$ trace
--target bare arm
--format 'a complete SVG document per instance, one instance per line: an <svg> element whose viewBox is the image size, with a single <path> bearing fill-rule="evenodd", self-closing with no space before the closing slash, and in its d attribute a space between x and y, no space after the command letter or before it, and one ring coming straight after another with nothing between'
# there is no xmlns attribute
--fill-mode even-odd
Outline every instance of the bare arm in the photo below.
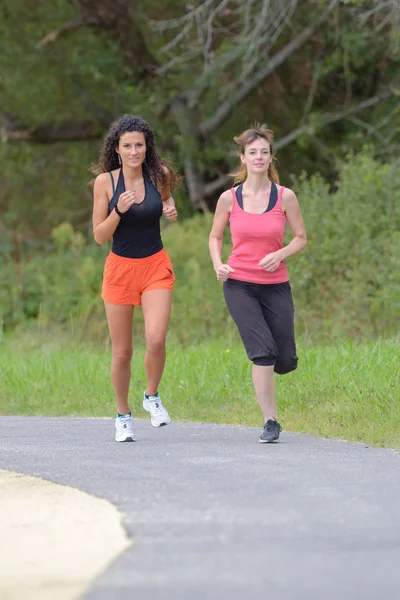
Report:
<svg viewBox="0 0 400 600"><path fill-rule="evenodd" d="M163 214L167 219L167 220L171 222L177 220L177 212L174 199L171 195L170 189L169 185L160 190L161 197L163 204ZM165 170L169 179L169 171L165 166Z"/></svg>
<svg viewBox="0 0 400 600"><path fill-rule="evenodd" d="M294 192L289 189L285 189L282 200L282 207L286 215L293 237L289 244L283 248L283 259L286 259L298 253L305 248L307 241L306 231L298 200Z"/></svg>
<svg viewBox="0 0 400 600"><path fill-rule="evenodd" d="M110 191L111 185L109 173L102 173L96 179L94 185L94 200L92 221L93 225L93 233L95 241L100 245L102 245L111 239L120 221L121 217L113 210L108 215L108 209L110 198ZM135 201L135 195L130 192L125 192L120 195L117 205L121 213L125 213Z"/></svg>
<svg viewBox="0 0 400 600"><path fill-rule="evenodd" d="M114 233L121 218L113 210L108 216L108 207L109 203L108 190L108 186L110 182L109 174L103 173L96 178L93 192L94 196L93 215L92 219L93 225L93 233L95 241L99 244L102 245L110 239Z"/></svg>
<svg viewBox="0 0 400 600"><path fill-rule="evenodd" d="M170 196L165 200L163 200L163 214L166 218L168 221L172 222L176 220L177 218L177 212L174 199Z"/></svg>
<svg viewBox="0 0 400 600"><path fill-rule="evenodd" d="M210 254L217 277L220 280L225 281L233 270L229 265L222 263L221 255L224 230L229 220L230 213L232 206L232 198L230 190L226 190L220 197L217 204L212 227L209 237L209 248Z"/></svg>

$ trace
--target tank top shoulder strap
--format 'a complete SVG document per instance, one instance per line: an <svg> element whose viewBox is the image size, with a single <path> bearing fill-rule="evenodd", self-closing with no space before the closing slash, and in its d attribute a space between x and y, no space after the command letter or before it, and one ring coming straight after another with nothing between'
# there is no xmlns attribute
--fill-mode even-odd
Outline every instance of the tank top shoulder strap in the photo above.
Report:
<svg viewBox="0 0 400 600"><path fill-rule="evenodd" d="M115 192L115 184L113 175L110 171L109 174L111 179L112 187L112 196L114 196Z"/></svg>
<svg viewBox="0 0 400 600"><path fill-rule="evenodd" d="M154 197L162 199L161 194L158 188L148 175L149 174L143 174L143 178L145 187L145 193L146 195L150 194Z"/></svg>
<svg viewBox="0 0 400 600"><path fill-rule="evenodd" d="M240 201L241 199L241 184L235 189L233 186L231 189L232 196L233 198L232 211L238 207L241 207Z"/></svg>
<svg viewBox="0 0 400 600"><path fill-rule="evenodd" d="M283 186L281 186L278 195L278 197L276 205L278 209L279 208L283 213L282 205L282 201L283 193L285 189L285 187Z"/></svg>

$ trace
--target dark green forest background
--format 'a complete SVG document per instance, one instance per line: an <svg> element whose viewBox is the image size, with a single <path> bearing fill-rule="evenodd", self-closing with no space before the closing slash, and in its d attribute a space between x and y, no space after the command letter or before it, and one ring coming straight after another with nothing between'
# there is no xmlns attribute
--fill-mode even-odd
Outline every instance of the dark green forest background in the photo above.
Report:
<svg viewBox="0 0 400 600"><path fill-rule="evenodd" d="M171 330L182 342L225 331L227 317L207 253L207 239L213 209L220 193L231 184L228 173L237 164L233 136L256 121L265 122L274 130L282 184L295 188L305 215L309 238L308 250L289 264L297 304L298 328L319 340L334 335L349 337L389 335L398 332L400 284L397 257L400 253L399 100L400 51L399 1L345 0L206 0L202 2L114 0L0 0L0 315L5 331L38 319L50 324L84 323L90 333L104 332L104 318L99 294L102 265L107 249L95 247L91 233L90 165L96 159L104 132L111 120L127 112L142 116L153 125L161 152L171 160L183 178L175 195L180 212L180 225L164 226L164 242L174 261L178 279Z"/></svg>

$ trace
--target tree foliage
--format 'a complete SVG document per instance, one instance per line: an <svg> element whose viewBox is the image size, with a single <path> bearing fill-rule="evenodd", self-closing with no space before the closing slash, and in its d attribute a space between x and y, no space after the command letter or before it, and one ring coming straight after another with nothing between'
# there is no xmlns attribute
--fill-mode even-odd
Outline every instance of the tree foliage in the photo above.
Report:
<svg viewBox="0 0 400 600"><path fill-rule="evenodd" d="M185 175L186 196L192 210L212 210L219 192L230 183L227 174L236 161L231 137L254 121L266 121L275 131L282 169L286 174L319 170L331 177L336 157L368 140L386 160L391 160L398 150L398 99L396 92L399 70L399 0L380 2L369 0L206 0L196 3L169 0L165 2L128 0L41 0L32 4L25 0L0 0L0 117L4 144L0 149L5 178L0 194L1 208L10 210L10 198L16 206L48 207L53 224L61 206L70 206L72 222L75 213L89 215L89 202L82 211L82 189L88 165L94 158L102 135L110 120L125 112L140 114L154 126L162 152L168 153Z"/></svg>

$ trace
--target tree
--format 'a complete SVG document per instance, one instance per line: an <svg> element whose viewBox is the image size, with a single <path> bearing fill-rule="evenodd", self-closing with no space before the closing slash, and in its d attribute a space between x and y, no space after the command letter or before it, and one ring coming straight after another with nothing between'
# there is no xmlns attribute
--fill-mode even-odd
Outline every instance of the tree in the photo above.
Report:
<svg viewBox="0 0 400 600"><path fill-rule="evenodd" d="M81 59L86 65L87 81L80 75L76 57L65 61L71 78L62 84L70 97L72 86L81 102L79 109L72 97L70 109L63 112L63 118L46 122L32 110L23 119L12 110L12 94L0 95L3 140L48 143L96 138L102 134L107 123L129 105L151 121L163 135L161 145L177 155L183 167L191 205L196 210L212 210L218 193L229 181L227 174L232 163L226 131L229 124L235 132L248 125L248 118L265 120L265 113L260 104L268 101L278 135L277 149L296 142L306 144L312 139L320 153L328 152L319 132L335 123L344 122L349 137L356 136L360 130L366 131L389 152L397 142L393 125L397 107L392 79L398 72L398 33L396 17L400 6L399 0L378 3L368 0L220 0L203 0L197 3L165 2L161 13L155 1L149 0L145 8L136 0L70 0L69 4L60 2L53 13L54 27L49 27L44 35L38 36L36 30L29 30L28 47L34 39L37 51L36 62L49 61L59 47L70 48L76 41L83 52ZM121 89L99 100L96 79L120 84ZM91 67L89 61L92 45L101 41L102 57ZM107 63L120 68L120 74L111 78L103 73ZM13 19L3 6L5 21ZM42 17L39 30L46 28ZM45 2L47 12L51 6Z"/></svg>

